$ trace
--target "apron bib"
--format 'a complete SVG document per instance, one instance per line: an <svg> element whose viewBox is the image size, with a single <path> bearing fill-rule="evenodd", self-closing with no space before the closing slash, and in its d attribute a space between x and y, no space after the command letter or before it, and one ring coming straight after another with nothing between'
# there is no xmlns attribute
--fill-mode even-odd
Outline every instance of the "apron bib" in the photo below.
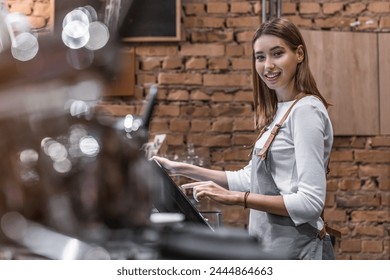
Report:
<svg viewBox="0 0 390 280"><path fill-rule="evenodd" d="M296 226L290 217L287 217L250 209L249 228L249 233L258 238L262 250L276 254L284 259L322 259L322 241L318 236L319 230L307 223ZM280 192L276 185L270 172L269 163L269 159L263 159L257 155L259 149L254 149L252 156L251 193L255 193L267 195L280 195Z"/></svg>

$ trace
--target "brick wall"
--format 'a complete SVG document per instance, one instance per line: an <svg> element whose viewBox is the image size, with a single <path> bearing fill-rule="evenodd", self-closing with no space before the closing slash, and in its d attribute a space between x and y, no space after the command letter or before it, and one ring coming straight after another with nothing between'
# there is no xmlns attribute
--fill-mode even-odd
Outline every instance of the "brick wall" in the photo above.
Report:
<svg viewBox="0 0 390 280"><path fill-rule="evenodd" d="M50 2L53 2L55 0L5 0L9 12L16 13L20 13L25 14L28 18L33 29L42 31L46 29L46 28L50 28L51 23L52 9Z"/></svg>
<svg viewBox="0 0 390 280"><path fill-rule="evenodd" d="M182 41L178 43L134 43L127 46L135 49L137 63L135 93L133 97L106 98L102 101L101 106L116 104L109 111L114 114L138 113L151 83L159 83L158 103L151 125L151 137L160 133L167 133L168 157L186 160L187 144L194 144L197 155L203 160L203 164L218 169L235 169L244 166L248 159L248 146L254 141L251 81L251 40L253 32L261 21L261 1L247 0L182 0ZM331 169L325 216L329 223L341 229L344 236L335 244L338 259L390 259L390 136L373 135L369 137L351 136L336 137L331 159ZM283 0L283 15L304 29L316 29L375 32L388 32L390 28L390 1L359 1L311 0L295 1ZM245 227L248 213L237 207L225 207L207 204L201 207L222 209L224 224Z"/></svg>

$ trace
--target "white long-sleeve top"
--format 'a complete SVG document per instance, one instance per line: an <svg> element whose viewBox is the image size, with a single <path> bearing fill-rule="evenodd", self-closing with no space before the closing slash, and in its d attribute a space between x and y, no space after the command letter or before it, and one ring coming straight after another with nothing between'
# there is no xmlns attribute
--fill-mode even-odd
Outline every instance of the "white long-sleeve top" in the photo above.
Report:
<svg viewBox="0 0 390 280"><path fill-rule="evenodd" d="M283 198L284 203L291 218L297 226L306 222L319 229L323 228L323 222L320 215L324 206L326 193L326 175L327 165L333 142L333 128L326 108L318 98L313 96L306 96L295 105L274 140L269 150L267 160L270 160L271 174ZM229 190L246 191L250 190L251 178L251 160L248 165L239 171L226 171ZM279 102L276 115L269 128L255 144L255 148L262 148L276 122L277 124L294 101Z"/></svg>

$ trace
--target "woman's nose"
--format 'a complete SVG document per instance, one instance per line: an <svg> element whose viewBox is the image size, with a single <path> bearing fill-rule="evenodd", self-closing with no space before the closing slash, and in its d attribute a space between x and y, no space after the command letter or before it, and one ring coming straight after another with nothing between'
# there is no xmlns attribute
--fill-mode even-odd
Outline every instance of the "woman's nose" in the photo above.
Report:
<svg viewBox="0 0 390 280"><path fill-rule="evenodd" d="M266 59L265 62L265 69L273 69L275 66L274 62L270 59Z"/></svg>

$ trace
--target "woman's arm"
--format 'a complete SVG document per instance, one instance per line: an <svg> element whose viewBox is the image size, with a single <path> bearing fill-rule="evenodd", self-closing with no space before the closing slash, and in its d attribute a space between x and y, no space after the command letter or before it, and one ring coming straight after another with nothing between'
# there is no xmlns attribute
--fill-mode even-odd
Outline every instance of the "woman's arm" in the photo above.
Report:
<svg viewBox="0 0 390 280"><path fill-rule="evenodd" d="M181 175L192 179L198 181L212 181L219 185L225 188L229 188L228 187L227 177L225 171L214 170L205 168L190 164L181 162L173 161L166 158L156 156L152 158L156 160L168 171L169 174L174 175Z"/></svg>
<svg viewBox="0 0 390 280"><path fill-rule="evenodd" d="M276 215L289 216L282 197L281 195L274 196L251 193L247 196L245 202L245 192L239 191L230 191L225 189L210 181L204 181L202 182L196 182L183 185L185 187L193 187L193 194L195 199L198 200L209 198L220 203L228 205L238 205L249 208L274 214Z"/></svg>

